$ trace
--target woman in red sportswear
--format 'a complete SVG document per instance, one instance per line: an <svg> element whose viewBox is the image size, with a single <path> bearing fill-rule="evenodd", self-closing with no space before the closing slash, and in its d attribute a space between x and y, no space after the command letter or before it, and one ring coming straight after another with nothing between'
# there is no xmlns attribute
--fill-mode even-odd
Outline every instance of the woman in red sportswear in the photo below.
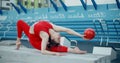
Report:
<svg viewBox="0 0 120 63"><path fill-rule="evenodd" d="M71 29L62 27L60 26L55 25L47 21L43 20L41 20L35 23L31 26L30 26L22 20L18 20L17 25L17 29L18 35L16 44L17 46L17 48L15 49L19 50L21 44L20 39L22 36L22 32L24 32L29 39L30 42L33 47L39 50L41 50L42 55L43 54L48 54L57 55L59 56L64 54L60 53L61 52L68 52L82 54L83 54L87 52L85 51L80 50L78 47L72 48L74 49L70 48L69 48L65 46L60 45L60 37L61 37L59 33L60 32L67 32L67 33L81 37L85 39L84 37L85 36L78 33Z"/></svg>

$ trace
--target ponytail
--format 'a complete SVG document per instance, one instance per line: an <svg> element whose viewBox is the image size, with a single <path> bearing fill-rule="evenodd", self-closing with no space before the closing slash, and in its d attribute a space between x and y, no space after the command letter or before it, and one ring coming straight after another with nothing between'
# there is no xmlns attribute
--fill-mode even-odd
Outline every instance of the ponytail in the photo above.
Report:
<svg viewBox="0 0 120 63"><path fill-rule="evenodd" d="M49 44L47 46L49 50L52 46L59 46L60 44L55 42L53 39L52 41L50 36L49 39Z"/></svg>

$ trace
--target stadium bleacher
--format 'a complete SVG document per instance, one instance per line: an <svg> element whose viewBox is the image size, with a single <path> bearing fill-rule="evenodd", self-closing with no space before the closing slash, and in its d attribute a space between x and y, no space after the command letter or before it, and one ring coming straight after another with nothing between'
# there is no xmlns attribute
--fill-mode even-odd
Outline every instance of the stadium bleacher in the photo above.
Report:
<svg viewBox="0 0 120 63"><path fill-rule="evenodd" d="M86 5L84 1L82 0L79 1L82 3L82 6L69 6L67 7L63 2L62 7L57 7L57 5L51 0L53 7L43 8L34 8L28 9L24 8L24 5L21 9L22 3L20 7L18 6L20 5L12 5L13 9L13 10L8 11L4 11L1 13L0 14L0 42L7 40L12 40L16 41L17 35L17 33L16 22L20 19L24 20L27 23L31 26L34 23L42 19L45 20L47 20L57 25L65 27L70 28L82 34L84 34L84 30L88 28L90 28L94 29L96 34L93 40L84 40L81 38L76 36L70 35L64 32L61 32L61 35L65 37L71 41L76 41L76 46L80 47L80 49L85 48L87 49L84 49L91 53L93 50L92 46L100 46L100 48L99 47L95 50L99 53L97 49L101 49L101 50L103 49L102 53L105 53L103 52L105 48L112 49L110 50L109 50L105 49L110 52L112 51L113 49L115 53L117 50L119 54L120 48L120 7L119 2L120 1L116 0L116 4L96 4L94 0L91 0L92 5ZM108 60L112 61L109 59L110 57L105 58L105 56L97 59L97 55L91 54L94 58L91 63L112 63L106 61ZM26 35L23 33L21 40L26 40L21 43L26 44L26 47L31 48L33 48L28 43L29 41ZM10 50L15 47L13 46L12 48L8 49L10 47L4 47L0 46L2 52L5 51L9 51L15 52L14 50ZM80 57L84 59L80 60L81 61L83 60L88 61L88 62L92 60L87 59L89 55L87 56ZM76 56L72 56L73 58L72 58L73 60L78 58ZM0 54L0 61L2 57ZM70 55L70 57L68 55L68 58L72 57ZM27 50L25 51L22 52L28 52ZM14 42L14 46L15 44L17 42ZM7 53L8 52L6 52L5 57ZM85 59L82 57L86 57ZM5 54L4 53L0 53L3 54ZM109 54L111 55L113 53ZM120 56L120 54L117 55ZM119 59L119 58L120 57L116 58ZM69 60L67 61L71 62ZM61 1L63 0L58 0ZM15 9L18 8L17 10ZM11 41L6 41L9 42ZM13 2L12 4L14 4ZM18 12L19 10L19 14ZM24 48L22 49L24 50ZM35 52L34 50L33 52ZM40 58L42 58L41 56ZM26 41L28 42L25 42ZM99 58L99 55L98 56ZM79 60L78 61L79 63Z"/></svg>

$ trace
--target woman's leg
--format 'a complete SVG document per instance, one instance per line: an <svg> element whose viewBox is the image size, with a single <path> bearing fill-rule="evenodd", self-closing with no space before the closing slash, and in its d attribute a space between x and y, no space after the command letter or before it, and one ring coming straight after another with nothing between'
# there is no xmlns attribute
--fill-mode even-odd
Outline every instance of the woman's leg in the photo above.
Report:
<svg viewBox="0 0 120 63"><path fill-rule="evenodd" d="M52 46L50 49L50 51L57 52L67 52L68 50L69 49L65 46L64 46L58 45L60 46Z"/></svg>
<svg viewBox="0 0 120 63"><path fill-rule="evenodd" d="M22 20L18 20L17 25L17 39L16 44L17 48L15 49L19 50L21 44L20 40L22 36L22 32L24 31L24 32L28 37L29 35L29 30L30 26Z"/></svg>
<svg viewBox="0 0 120 63"><path fill-rule="evenodd" d="M21 38L22 37L22 33L24 30L24 32L28 37L29 35L29 30L30 26L22 20L18 20L17 25L17 30L18 38Z"/></svg>
<svg viewBox="0 0 120 63"><path fill-rule="evenodd" d="M81 50L77 47L73 48L68 48L68 52L79 54L84 54L88 52L86 51Z"/></svg>
<svg viewBox="0 0 120 63"><path fill-rule="evenodd" d="M59 52L70 52L70 53L83 54L87 52L85 51L80 50L78 47L73 48L69 48L65 46L60 46L62 45L58 46L52 46L50 49L50 51Z"/></svg>

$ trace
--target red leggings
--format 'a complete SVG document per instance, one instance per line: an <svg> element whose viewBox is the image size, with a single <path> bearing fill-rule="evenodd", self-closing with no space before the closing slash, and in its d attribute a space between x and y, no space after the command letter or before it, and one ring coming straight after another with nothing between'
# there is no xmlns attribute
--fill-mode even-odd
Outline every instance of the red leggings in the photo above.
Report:
<svg viewBox="0 0 120 63"><path fill-rule="evenodd" d="M22 37L22 33L23 31L28 38L30 42L33 47L39 50L41 50L41 42L40 37L36 37L34 34L30 34L29 32L30 26L22 20L18 20L17 24L17 28L18 36L20 39ZM50 51L59 52L67 52L68 48L65 46L60 46L62 45L58 46L52 46L50 49Z"/></svg>

